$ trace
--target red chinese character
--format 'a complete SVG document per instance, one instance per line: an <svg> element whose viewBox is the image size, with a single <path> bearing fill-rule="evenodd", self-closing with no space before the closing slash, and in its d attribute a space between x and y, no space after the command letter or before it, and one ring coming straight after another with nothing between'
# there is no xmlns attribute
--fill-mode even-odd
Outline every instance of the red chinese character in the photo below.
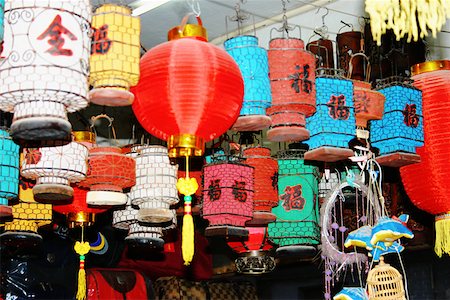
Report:
<svg viewBox="0 0 450 300"><path fill-rule="evenodd" d="M52 46L45 52L49 52L51 55L58 56L56 55L72 56L73 52L69 49L63 49L65 39L61 36L63 34L67 35L72 41L77 40L77 37L75 35L62 25L61 20L61 16L57 15L52 22L48 27L38 38L38 40L42 40L49 36L48 44Z"/></svg>
<svg viewBox="0 0 450 300"><path fill-rule="evenodd" d="M302 210L304 207L306 201L304 197L302 197L302 188L301 184L297 184L299 185L291 186L286 186L285 191L284 189L284 194L280 195L280 199L283 203L282 204L286 211L288 211L292 209Z"/></svg>

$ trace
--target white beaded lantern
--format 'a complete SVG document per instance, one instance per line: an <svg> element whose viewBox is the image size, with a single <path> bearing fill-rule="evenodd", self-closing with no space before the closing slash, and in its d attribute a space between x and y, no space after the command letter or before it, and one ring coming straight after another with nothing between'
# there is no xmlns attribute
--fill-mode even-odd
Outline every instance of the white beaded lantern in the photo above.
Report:
<svg viewBox="0 0 450 300"><path fill-rule="evenodd" d="M141 145L133 146L132 153L135 153L136 167L136 185L130 189L130 197L133 205L137 205L139 208L138 220L142 222L155 223L162 223L171 221L174 215L170 210L170 206L175 204L179 201L177 188L176 187L178 166L170 164L167 148L161 146Z"/></svg>
<svg viewBox="0 0 450 300"><path fill-rule="evenodd" d="M322 199L326 197L328 193L338 185L339 185L339 174L336 172L330 172L330 170L329 169L325 169L325 171L322 176L321 180L319 183L319 188L318 195L319 199Z"/></svg>
<svg viewBox="0 0 450 300"><path fill-rule="evenodd" d="M21 175L27 178L36 180L36 184L33 188L33 192L35 200L40 201L54 201L69 200L73 195L73 189L69 184L83 180L86 177L87 167L88 148L86 146L76 142L72 142L61 146L34 148L25 148L21 168Z"/></svg>
<svg viewBox="0 0 450 300"><path fill-rule="evenodd" d="M88 100L88 80L89 69L88 64L90 52L90 24L92 9L89 0L29 0L25 1L7 0L5 4L5 20L4 49L2 54L5 58L0 65L0 109L14 114L13 122L11 128L11 135L16 139L28 141L34 141L64 139L70 137L71 125L67 118L67 112L74 112L87 106Z"/></svg>

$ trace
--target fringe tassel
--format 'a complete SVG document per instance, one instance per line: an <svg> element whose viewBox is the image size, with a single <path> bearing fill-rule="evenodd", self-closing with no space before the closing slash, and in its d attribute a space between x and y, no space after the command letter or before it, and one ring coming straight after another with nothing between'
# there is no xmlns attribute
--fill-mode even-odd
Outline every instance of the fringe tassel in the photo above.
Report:
<svg viewBox="0 0 450 300"><path fill-rule="evenodd" d="M78 300L82 300L86 299L86 275L85 270L84 268L80 268L78 274L78 288L76 298Z"/></svg>
<svg viewBox="0 0 450 300"><path fill-rule="evenodd" d="M440 258L445 253L450 255L450 212L442 215L436 216L435 229L436 233L435 248L435 252Z"/></svg>
<svg viewBox="0 0 450 300"><path fill-rule="evenodd" d="M192 214L190 213L191 207L190 202L189 205L185 205L185 215L183 216L182 239L182 254L185 265L189 265L193 259L195 246L194 241L194 226ZM189 213L187 212L189 209Z"/></svg>

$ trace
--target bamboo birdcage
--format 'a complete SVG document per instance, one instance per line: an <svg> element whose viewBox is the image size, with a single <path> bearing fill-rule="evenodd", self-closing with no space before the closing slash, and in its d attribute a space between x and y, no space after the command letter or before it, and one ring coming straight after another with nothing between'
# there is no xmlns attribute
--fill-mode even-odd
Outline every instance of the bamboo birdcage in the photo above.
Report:
<svg viewBox="0 0 450 300"><path fill-rule="evenodd" d="M406 300L402 276L396 269L392 267L388 264L384 263L384 259L382 255L380 258L380 263L371 270L368 274L367 278L369 299L372 300Z"/></svg>

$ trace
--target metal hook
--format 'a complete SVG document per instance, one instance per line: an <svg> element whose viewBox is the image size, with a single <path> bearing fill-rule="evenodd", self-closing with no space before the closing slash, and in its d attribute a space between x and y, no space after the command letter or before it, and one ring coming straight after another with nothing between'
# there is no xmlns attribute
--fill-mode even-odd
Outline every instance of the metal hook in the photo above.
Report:
<svg viewBox="0 0 450 300"><path fill-rule="evenodd" d="M322 26L325 26L325 21L324 23L325 18L329 13L329 9L326 7L324 7L320 6L316 12L316 14L321 10L319 9L323 9L322 8L326 10L326 13L325 14L321 16L322 20Z"/></svg>

